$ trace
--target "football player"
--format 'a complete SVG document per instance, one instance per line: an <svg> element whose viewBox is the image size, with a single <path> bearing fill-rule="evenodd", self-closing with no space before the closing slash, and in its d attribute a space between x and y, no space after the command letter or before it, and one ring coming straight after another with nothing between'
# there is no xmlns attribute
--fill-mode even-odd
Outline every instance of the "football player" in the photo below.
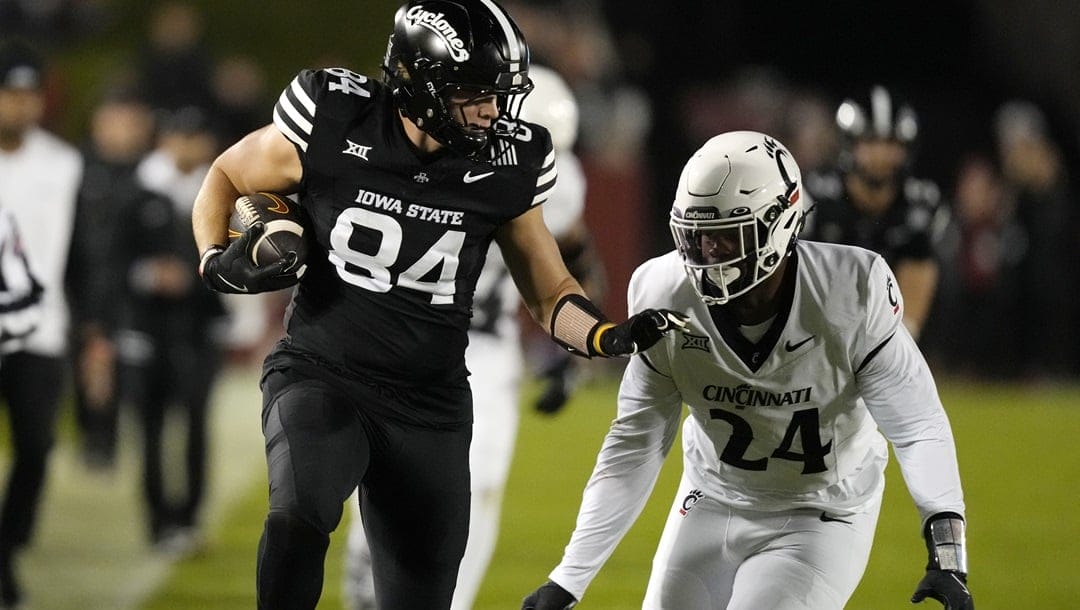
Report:
<svg viewBox="0 0 1080 610"><path fill-rule="evenodd" d="M520 301L498 247L490 248L476 287L473 312L465 358L470 371L474 410L473 438L470 450L471 500L469 536L454 592L452 609L471 609L491 559L497 539L504 487L509 473L518 426L518 401L524 374L521 339L517 313ZM547 67L532 65L529 72L534 88L523 105L520 119L545 126L549 130L559 169L559 179L543 207L544 221L556 239L570 273L588 288L603 278L583 220L586 186L583 170L572 150L578 129L577 101L561 76ZM375 609L369 550L358 508L354 506L355 514L347 538L344 583L345 606L353 610ZM568 397L564 377L550 379L542 413L559 409ZM570 365L562 362L559 368L565 372Z"/></svg>
<svg viewBox="0 0 1080 610"><path fill-rule="evenodd" d="M509 14L492 0L415 0L398 9L383 65L384 83L341 68L301 71L282 93L275 108L273 123L246 136L218 157L195 203L193 222L203 278L211 288L225 292L260 292L296 285L286 325L287 335L266 358L261 384L271 504L259 548L257 583L259 608L314 608L320 596L329 534L339 524L345 499L359 486L360 507L372 557L375 595L380 609L449 608L468 533L470 502L469 466L472 402L464 356L475 288L491 241L495 241L529 311L565 347L585 356L625 356L650 346L682 321L678 314L646 311L618 325L606 320L567 270L541 212L556 182L555 156L547 129L514 121L522 99L530 90L528 46ZM233 202L240 194L258 191L296 193L309 221L310 246L306 272L298 282L294 255L258 268L249 261L248 249L266 228L259 222L227 246L227 226Z"/></svg>
<svg viewBox="0 0 1080 610"><path fill-rule="evenodd" d="M684 472L653 562L643 608L681 610L773 608L819 610L842 609L865 571L881 502L890 441L919 514L930 561L911 601L934 597L953 610L973 608L967 585L964 506L952 433L928 367L902 321L903 301L890 268L879 255L859 247L797 241L805 200L800 170L787 149L774 138L755 132L732 132L713 137L689 160L681 175L669 221L677 250L641 264L630 281L629 311L662 307L690 317L685 334L670 335L628 362L619 391L618 414L604 442L583 497L575 531L549 581L523 600L525 610L561 610L576 604L643 507L676 436L684 403L690 408L683 427Z"/></svg>
<svg viewBox="0 0 1080 610"><path fill-rule="evenodd" d="M841 139L841 153L836 167L824 172L807 174L806 188L813 203L804 238L860 246L881 254L893 269L906 301L905 325L917 340L930 310L937 288L939 269L934 247L947 221L947 207L940 205L940 190L933 182L910 175L918 133L918 118L911 105L900 99L883 86L874 85L865 99L845 99L837 109L835 119Z"/></svg>

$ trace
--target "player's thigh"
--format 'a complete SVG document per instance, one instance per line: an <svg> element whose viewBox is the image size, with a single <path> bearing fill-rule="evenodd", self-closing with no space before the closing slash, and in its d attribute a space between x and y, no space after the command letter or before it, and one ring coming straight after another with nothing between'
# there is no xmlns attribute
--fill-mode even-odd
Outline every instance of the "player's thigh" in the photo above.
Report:
<svg viewBox="0 0 1080 610"><path fill-rule="evenodd" d="M287 512L326 533L335 529L341 517L343 503L356 487L369 463L369 442L363 425L352 405L351 398L335 386L320 380L297 378L286 372L272 371L264 381L263 427L270 487L270 510Z"/></svg>
<svg viewBox="0 0 1080 610"><path fill-rule="evenodd" d="M684 475L670 509L667 521L655 554L643 606L644 610L710 610L724 607L730 594L738 560L726 547L726 534L730 530L733 515L727 507L706 499L700 490L693 488Z"/></svg>
<svg viewBox="0 0 1080 610"><path fill-rule="evenodd" d="M380 424L387 433L388 444L376 453L361 487L361 510L377 577L403 585L415 579L415 586L429 587L436 583L452 587L467 538L470 496L468 459L470 428L466 425L451 429L425 428L384 421Z"/></svg>
<svg viewBox="0 0 1080 610"><path fill-rule="evenodd" d="M867 511L854 515L834 518L843 520L822 520L820 510L807 510L790 513L790 520L765 546L744 561L737 571L729 610L747 610L763 608L774 608L780 610L841 610L856 588L865 570L872 545L880 504L875 502Z"/></svg>

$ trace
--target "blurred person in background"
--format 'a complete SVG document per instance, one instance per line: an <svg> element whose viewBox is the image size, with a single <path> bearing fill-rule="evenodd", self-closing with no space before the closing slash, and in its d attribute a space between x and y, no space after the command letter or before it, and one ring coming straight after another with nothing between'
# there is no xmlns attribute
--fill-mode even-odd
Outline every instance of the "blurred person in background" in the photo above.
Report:
<svg viewBox="0 0 1080 610"><path fill-rule="evenodd" d="M213 60L204 44L205 24L201 9L191 2L180 0L173 0L154 5L149 21L144 46L139 55L140 86L149 103L156 109L176 110L185 106L212 108L214 101L212 86Z"/></svg>
<svg viewBox="0 0 1080 610"><path fill-rule="evenodd" d="M107 468L113 466L117 445L118 401L115 338L127 268L115 255L116 235L130 218L123 212L136 200L154 196L141 186L135 175L137 165L154 144L155 122L153 112L132 86L116 83L109 88L91 111L89 137L83 150L85 169L80 187L76 226L76 247L84 256L72 259L68 272L69 283L81 285L85 298L76 303L73 313L73 340L75 348L75 408L84 462L92 468Z"/></svg>
<svg viewBox="0 0 1080 610"><path fill-rule="evenodd" d="M916 507L929 558L911 600L937 599L949 610L975 609L966 585L965 506L952 430L929 369L903 322L904 298L883 257L864 248L798 240L805 213L802 177L796 160L780 142L759 132L737 131L713 137L687 161L676 190L669 225L676 249L639 266L628 290L629 311L651 308L681 312L689 321L685 334L668 336L629 360L618 391L618 410L585 488L574 533L548 581L523 599L522 610L567 610L579 601L643 509L682 426L683 473L656 550L642 608L650 610L754 610L765 609L842 610L863 577L871 551L885 486L885 470L891 444Z"/></svg>
<svg viewBox="0 0 1080 610"><path fill-rule="evenodd" d="M141 186L159 196L135 200L115 241L127 270L130 311L119 344L125 370L123 380L139 416L144 436L143 461L143 490L148 512L149 535L156 548L166 553L185 554L196 550L201 543L199 521L207 470L207 427L209 400L223 356L227 314L219 295L205 290L194 270L191 212L195 197L218 149L217 136L206 111L190 106L163 114L155 147L139 164L136 173ZM175 409L183 416L183 465L177 469L165 456L168 414ZM170 492L177 478L185 483L178 497Z"/></svg>
<svg viewBox="0 0 1080 610"><path fill-rule="evenodd" d="M990 379L1015 375L1015 347L1011 336L1017 319L1013 314L1013 304L1017 299L1021 277L1017 269L1028 248L1026 235L1016 218L1015 210L1006 195L1004 181L992 160L987 155L973 154L961 162L956 181L952 219L942 239L942 272L938 301L933 315L939 317L934 326L941 339L935 342L936 350L929 355L941 357L940 367L955 373Z"/></svg>
<svg viewBox="0 0 1080 610"><path fill-rule="evenodd" d="M265 123L265 109L270 100L267 89L265 73L261 67L251 56L237 54L224 57L217 61L212 68L212 91L214 98L213 110L220 128L221 142L225 145L230 145Z"/></svg>
<svg viewBox="0 0 1080 610"><path fill-rule="evenodd" d="M20 227L33 272L44 288L42 319L35 331L4 352L0 364L0 391L7 404L13 439L14 456L0 515L0 606L11 607L19 603L21 596L14 564L17 552L31 541L47 468L47 458L54 441L55 422L60 400L68 381L68 342L70 313L64 280L75 228L77 194L84 164L77 149L39 126L46 108L43 93L44 63L37 51L20 41L0 40L0 207L10 212Z"/></svg>
<svg viewBox="0 0 1080 610"><path fill-rule="evenodd" d="M472 608L496 546L504 488L509 473L518 427L521 386L525 375L518 314L520 300L499 248L490 248L476 287L465 360L472 374L469 380L473 395L473 438L469 452L471 496L468 542L460 566L451 609L463 610ZM543 208L544 220L555 239L569 271L589 294L597 294L603 282L603 270L597 259L584 219L586 185L580 164L572 150L577 137L578 115L576 100L563 79L549 68L532 64L528 74L535 87L522 105L521 119L545 126L550 131L560 177ZM357 503L347 542L344 591L349 610L371 610L376 608L371 572L371 558L358 507ZM534 409L550 416L562 410L572 390L573 356L561 348L546 361L541 375L543 389Z"/></svg>
<svg viewBox="0 0 1080 610"><path fill-rule="evenodd" d="M893 269L906 302L904 324L918 341L936 294L939 272L936 248L948 216L946 207L941 205L939 187L932 182L911 176L919 127L917 115L911 106L882 85L873 85L865 98L846 98L837 109L835 119L841 140L840 160L831 171L806 174L806 188L813 203L803 235L805 239L859 246L880 253Z"/></svg>
<svg viewBox="0 0 1080 610"><path fill-rule="evenodd" d="M1015 371L1028 380L1059 379L1075 372L1077 349L1074 331L1077 327L1076 295L1078 261L1075 244L1077 237L1077 207L1070 190L1069 179L1059 148L1050 137L1045 114L1031 102L1013 100L1002 105L996 113L994 127L1001 168L1005 181L1006 196L1018 223L1026 235L1026 249L1017 268L1016 301L1010 319Z"/></svg>

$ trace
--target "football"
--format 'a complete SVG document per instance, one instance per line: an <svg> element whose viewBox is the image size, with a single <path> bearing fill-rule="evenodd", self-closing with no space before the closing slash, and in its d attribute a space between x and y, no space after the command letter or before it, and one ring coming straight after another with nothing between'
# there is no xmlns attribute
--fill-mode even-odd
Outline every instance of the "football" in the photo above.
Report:
<svg viewBox="0 0 1080 610"><path fill-rule="evenodd" d="M247 229L257 222L262 221L265 226L265 232L251 244L249 254L253 263L257 266L271 264L279 260L289 252L296 252L297 275L301 277L306 269L307 246L303 216L299 207L285 196L267 192L259 192L239 197L235 202L234 212L231 218L229 229L230 240L236 239Z"/></svg>

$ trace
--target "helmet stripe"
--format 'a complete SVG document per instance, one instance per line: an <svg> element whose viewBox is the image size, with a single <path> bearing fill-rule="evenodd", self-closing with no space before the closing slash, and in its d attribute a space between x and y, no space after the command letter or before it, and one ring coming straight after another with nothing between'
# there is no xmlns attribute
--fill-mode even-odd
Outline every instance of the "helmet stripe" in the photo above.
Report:
<svg viewBox="0 0 1080 610"><path fill-rule="evenodd" d="M891 119L892 115L891 100L887 91L882 86L874 87L871 95L872 113L875 135L883 137L889 136L892 130Z"/></svg>
<svg viewBox="0 0 1080 610"><path fill-rule="evenodd" d="M504 35L507 40L510 54L509 60L513 61L521 61L523 58L523 53L516 34L507 15L503 11L500 7L490 0L480 0L491 12L503 30Z"/></svg>

